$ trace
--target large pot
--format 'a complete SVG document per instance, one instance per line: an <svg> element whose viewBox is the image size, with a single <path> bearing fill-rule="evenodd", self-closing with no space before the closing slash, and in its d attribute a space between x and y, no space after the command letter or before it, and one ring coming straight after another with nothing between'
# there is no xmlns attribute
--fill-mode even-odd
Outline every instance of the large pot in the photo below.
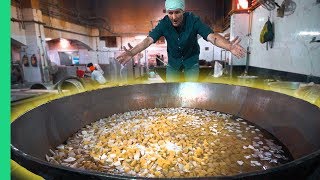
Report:
<svg viewBox="0 0 320 180"><path fill-rule="evenodd" d="M213 72L213 68L210 66L200 66L199 69L199 76L198 81L200 81L200 82L204 80L208 77L209 74ZM166 66L156 66L155 68L155 72L160 76L162 80L166 81ZM184 81L184 77L183 73L180 73L180 81L182 82Z"/></svg>
<svg viewBox="0 0 320 180"><path fill-rule="evenodd" d="M254 172L232 176L232 178L269 179L280 178L284 179L288 178L297 179L317 176L314 170L319 171L320 157L320 111L318 107L302 100L278 93L245 87L221 84L201 83L158 83L160 84L135 85L102 89L78 94L55 100L34 109L21 116L11 124L11 145L12 159L33 172L42 176L47 179L79 179L128 178L134 178L82 170L50 164L45 160L45 156L48 152L49 148L53 149L58 145L64 142L70 136L86 125L99 119L117 113L145 108L164 107L186 107L220 111L238 116L254 123L268 131L281 141L288 149L295 160L289 163L263 171Z"/></svg>

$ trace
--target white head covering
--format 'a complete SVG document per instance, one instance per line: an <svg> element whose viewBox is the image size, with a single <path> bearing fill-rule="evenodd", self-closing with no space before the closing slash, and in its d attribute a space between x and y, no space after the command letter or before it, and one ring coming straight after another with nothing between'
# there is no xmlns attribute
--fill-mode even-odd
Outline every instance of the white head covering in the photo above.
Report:
<svg viewBox="0 0 320 180"><path fill-rule="evenodd" d="M167 11L169 10L173 10L180 9L185 10L185 0L166 0L165 3L165 7Z"/></svg>

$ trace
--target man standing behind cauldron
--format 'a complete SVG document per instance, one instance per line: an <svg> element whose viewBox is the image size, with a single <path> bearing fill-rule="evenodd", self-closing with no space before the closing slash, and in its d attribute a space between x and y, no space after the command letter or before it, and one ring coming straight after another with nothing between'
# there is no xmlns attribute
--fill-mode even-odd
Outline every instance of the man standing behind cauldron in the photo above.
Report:
<svg viewBox="0 0 320 180"><path fill-rule="evenodd" d="M100 84L105 84L106 82L106 80L103 75L103 71L102 70L98 70L97 67L95 67L92 63L88 63L90 64L87 64L87 66L89 69L91 73L91 79L99 83Z"/></svg>
<svg viewBox="0 0 320 180"><path fill-rule="evenodd" d="M238 58L243 57L246 53L244 48L239 45L240 39L236 38L230 42L217 33L214 33L212 29L201 21L199 17L189 12L185 12L185 0L166 0L165 3L167 14L149 34L144 40L131 49L126 49L124 46L125 52L120 55L116 58L121 64L127 63L133 56L142 51L158 40L161 36L165 37L167 42L168 62L166 69L166 82L172 82L179 81L180 77L180 72L184 72L185 81L197 81L199 76L199 65L198 63L200 51L199 45L197 39L198 34L202 36L206 40L217 46L229 51Z"/></svg>

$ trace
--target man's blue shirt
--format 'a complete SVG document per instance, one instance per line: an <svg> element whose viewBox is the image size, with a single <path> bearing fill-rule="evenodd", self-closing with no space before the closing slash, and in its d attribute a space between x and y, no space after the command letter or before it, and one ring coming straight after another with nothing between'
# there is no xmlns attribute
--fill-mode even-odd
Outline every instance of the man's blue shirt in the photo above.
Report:
<svg viewBox="0 0 320 180"><path fill-rule="evenodd" d="M177 28L173 26L167 14L163 19L161 19L158 24L148 35L156 42L162 35L166 38L167 44L168 60L168 64L172 67L176 69L180 69L182 65L187 69L198 63L199 59L200 47L199 47L197 35L200 34L206 41L208 35L213 32L211 28L203 23L201 21L199 17L189 12L185 12L183 15L183 21L181 26Z"/></svg>

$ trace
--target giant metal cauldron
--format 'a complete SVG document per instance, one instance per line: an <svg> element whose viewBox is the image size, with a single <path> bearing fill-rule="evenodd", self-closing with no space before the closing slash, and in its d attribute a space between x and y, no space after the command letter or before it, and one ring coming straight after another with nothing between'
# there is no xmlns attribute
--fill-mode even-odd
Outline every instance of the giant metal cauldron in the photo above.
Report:
<svg viewBox="0 0 320 180"><path fill-rule="evenodd" d="M200 66L199 69L199 76L198 81L202 82L205 78L207 78L211 71L212 73L213 69L211 66ZM166 66L156 66L155 69L156 73L160 76L162 80L166 81ZM183 73L180 73L180 81L184 81L184 78Z"/></svg>
<svg viewBox="0 0 320 180"><path fill-rule="evenodd" d="M48 152L49 148L53 149L58 145L62 143L70 136L86 125L99 119L118 113L145 108L164 107L186 107L220 111L238 116L254 123L270 132L288 148L295 160L289 163L263 171L240 174L231 178L269 179L280 178L302 179L318 176L320 164L320 109L308 102L278 93L245 87L221 84L197 83L166 83L164 84L134 85L104 89L82 93L49 102L28 112L14 121L11 125L11 149L12 159L33 172L42 176L47 179L92 179L115 178L134 178L76 169L50 164L45 160L45 156ZM214 177L219 179L224 177Z"/></svg>

